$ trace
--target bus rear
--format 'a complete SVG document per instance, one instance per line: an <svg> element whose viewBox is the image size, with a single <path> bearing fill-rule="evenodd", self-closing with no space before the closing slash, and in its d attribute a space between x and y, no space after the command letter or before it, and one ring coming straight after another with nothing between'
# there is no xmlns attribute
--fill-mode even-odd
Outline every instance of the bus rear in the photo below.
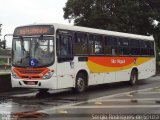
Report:
<svg viewBox="0 0 160 120"><path fill-rule="evenodd" d="M16 28L14 32L12 46L12 73L11 75L12 87L18 87L37 88L56 89L57 80L55 75L54 77L54 75L56 67L55 63L54 36L54 27L51 25L36 25L32 26L25 26Z"/></svg>

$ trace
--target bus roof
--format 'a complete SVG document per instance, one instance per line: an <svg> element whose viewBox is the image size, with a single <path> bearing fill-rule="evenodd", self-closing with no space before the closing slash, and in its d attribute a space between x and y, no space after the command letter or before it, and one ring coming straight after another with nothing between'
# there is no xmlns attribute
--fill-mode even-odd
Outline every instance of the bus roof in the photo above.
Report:
<svg viewBox="0 0 160 120"><path fill-rule="evenodd" d="M37 24L27 25L25 26L30 26L35 25L33 26L38 25L53 25L55 30L57 29L61 29L75 31L90 33L101 34L103 35L116 36L129 38L140 39L145 40L149 40L153 41L154 40L153 36L148 36L133 34L120 32L105 30L98 29L85 27L75 26L68 25L62 24L54 23L52 24ZM26 27L24 26L19 26L22 27Z"/></svg>

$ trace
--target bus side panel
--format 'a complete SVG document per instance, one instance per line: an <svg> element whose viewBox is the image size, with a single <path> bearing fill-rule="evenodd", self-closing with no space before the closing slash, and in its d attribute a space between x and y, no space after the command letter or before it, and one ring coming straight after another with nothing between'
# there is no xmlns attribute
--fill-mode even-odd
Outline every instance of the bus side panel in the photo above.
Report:
<svg viewBox="0 0 160 120"><path fill-rule="evenodd" d="M116 82L116 79L115 72L108 72L104 73L105 75L103 83L109 83Z"/></svg>
<svg viewBox="0 0 160 120"><path fill-rule="evenodd" d="M58 63L57 61L57 72L58 86L57 84L58 88L58 89L65 88L74 87L74 83L73 85L75 79L74 72L74 68L75 70L74 66L75 65L74 61L64 61L66 62L62 62ZM71 65L72 63L73 65Z"/></svg>
<svg viewBox="0 0 160 120"><path fill-rule="evenodd" d="M130 71L132 70L128 69L126 70L121 70L117 72L116 73L116 82L125 81L129 81L130 79ZM123 69L123 68L122 67L122 69Z"/></svg>
<svg viewBox="0 0 160 120"><path fill-rule="evenodd" d="M155 58L151 59L150 61L146 62L145 63L138 66L139 75L138 76L139 79L145 79L150 77L154 75L155 75L156 71L156 62Z"/></svg>
<svg viewBox="0 0 160 120"><path fill-rule="evenodd" d="M105 74L103 73L94 73L94 78L96 82L96 84L102 84L104 80Z"/></svg>
<svg viewBox="0 0 160 120"><path fill-rule="evenodd" d="M131 72L134 67L137 68L140 75L138 75L139 79L144 79L149 77L155 74L155 58L151 57L105 57L91 56L88 61L87 64L88 68L92 74L96 75L94 76L92 75L96 82L96 84L108 83L113 82L128 81L130 80L130 76ZM102 76L100 77L98 77L98 74ZM104 79L103 82L100 80Z"/></svg>
<svg viewBox="0 0 160 120"><path fill-rule="evenodd" d="M87 72L88 80L88 85L92 85L96 84L95 74L91 72L88 68L87 64L87 60L82 61L84 60L80 60L78 59L83 57L77 57L79 56L75 57L75 62L74 60L75 64L75 77L74 84L75 86L76 78L77 74L82 71L86 71Z"/></svg>

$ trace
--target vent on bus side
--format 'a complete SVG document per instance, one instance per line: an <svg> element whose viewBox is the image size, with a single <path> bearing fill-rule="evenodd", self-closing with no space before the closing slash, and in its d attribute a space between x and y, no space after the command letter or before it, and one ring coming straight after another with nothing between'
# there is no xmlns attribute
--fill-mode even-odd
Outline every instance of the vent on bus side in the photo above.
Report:
<svg viewBox="0 0 160 120"><path fill-rule="evenodd" d="M88 57L78 57L78 61L88 61Z"/></svg>

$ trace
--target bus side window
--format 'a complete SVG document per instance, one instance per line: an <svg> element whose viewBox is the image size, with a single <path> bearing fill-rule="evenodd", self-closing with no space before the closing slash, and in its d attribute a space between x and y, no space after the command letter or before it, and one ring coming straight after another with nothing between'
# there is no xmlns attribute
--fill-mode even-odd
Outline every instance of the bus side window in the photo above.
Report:
<svg viewBox="0 0 160 120"><path fill-rule="evenodd" d="M117 45L118 49L118 54L121 55L129 55L130 52L129 47L129 42L127 38L119 38L118 41L118 47Z"/></svg>
<svg viewBox="0 0 160 120"><path fill-rule="evenodd" d="M68 35L66 35L60 34L62 35L58 35L60 36L56 38L58 38L57 41L57 54L59 59L57 60L60 62L71 60L73 60L72 49L72 36Z"/></svg>
<svg viewBox="0 0 160 120"><path fill-rule="evenodd" d="M74 50L76 55L84 55L88 54L88 46L87 45L88 41L87 43L88 39L87 34L83 33L75 33L75 37L74 41L75 39L74 44L75 42Z"/></svg>
<svg viewBox="0 0 160 120"><path fill-rule="evenodd" d="M60 42L60 55L63 56L70 56L72 54L71 50L72 52L71 47L71 36L62 36Z"/></svg>
<svg viewBox="0 0 160 120"><path fill-rule="evenodd" d="M100 35L94 35L90 34L89 37L89 48L90 54L94 54L99 55L103 54L103 37Z"/></svg>
<svg viewBox="0 0 160 120"><path fill-rule="evenodd" d="M140 41L141 51L141 55L149 55L149 43L148 45L149 41L142 41L144 40Z"/></svg>
<svg viewBox="0 0 160 120"><path fill-rule="evenodd" d="M111 36L109 40L110 43L109 43L111 46L112 51L112 55L117 55L118 54L117 51L118 51L117 48L117 39L118 38L114 37Z"/></svg>
<svg viewBox="0 0 160 120"><path fill-rule="evenodd" d="M112 49L109 39L109 36L107 36L105 37L105 41L104 50L105 54L110 55L112 55L113 51L115 54L115 49Z"/></svg>
<svg viewBox="0 0 160 120"><path fill-rule="evenodd" d="M103 37L99 35L97 35L95 41L95 54L103 54L104 53L103 48Z"/></svg>
<svg viewBox="0 0 160 120"><path fill-rule="evenodd" d="M140 51L140 44L139 40L134 39L130 39L129 45L130 49L130 54L133 55L140 55L141 54Z"/></svg>
<svg viewBox="0 0 160 120"><path fill-rule="evenodd" d="M95 35L90 34L89 37L89 50L90 54L94 54L95 52Z"/></svg>
<svg viewBox="0 0 160 120"><path fill-rule="evenodd" d="M118 38L117 36L117 55L123 55L123 39L122 38Z"/></svg>

